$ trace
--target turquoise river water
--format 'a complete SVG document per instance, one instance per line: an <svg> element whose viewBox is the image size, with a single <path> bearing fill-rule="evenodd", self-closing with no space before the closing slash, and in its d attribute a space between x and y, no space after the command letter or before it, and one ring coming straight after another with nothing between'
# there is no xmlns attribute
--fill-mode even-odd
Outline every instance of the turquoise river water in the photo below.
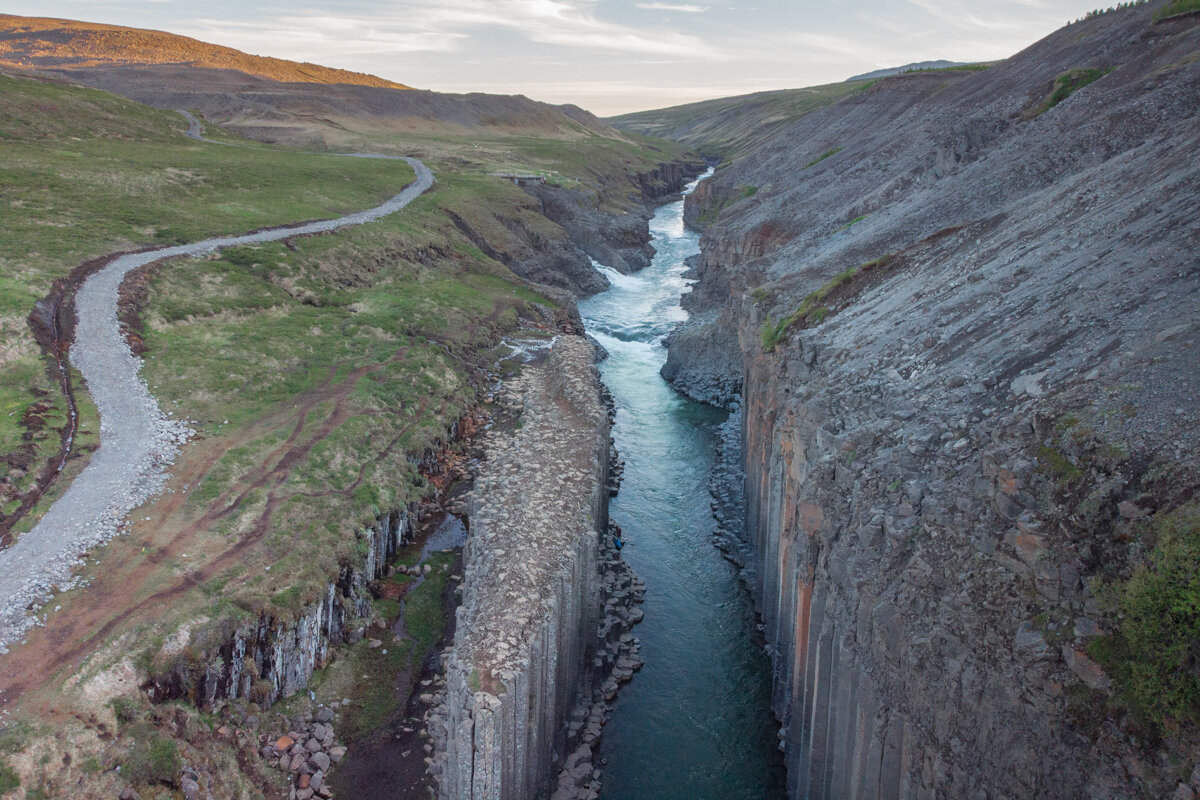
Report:
<svg viewBox="0 0 1200 800"><path fill-rule="evenodd" d="M644 621L635 628L645 666L623 687L602 737L599 756L604 761L603 800L749 800L784 797L784 769L774 734L778 726L770 712L769 665L749 595L738 581L736 569L723 558L710 539L717 526L709 507L708 482L724 412L692 402L672 390L658 374L667 354L661 339L687 315L678 302L687 285L684 260L699 251L699 236L682 225L682 201L660 207L650 224L657 253L650 267L630 277L605 269L613 288L579 304L587 329L611 354L599 367L618 407L613 437L626 467L619 495L612 502L611 515L626 537L623 555L647 586Z"/></svg>

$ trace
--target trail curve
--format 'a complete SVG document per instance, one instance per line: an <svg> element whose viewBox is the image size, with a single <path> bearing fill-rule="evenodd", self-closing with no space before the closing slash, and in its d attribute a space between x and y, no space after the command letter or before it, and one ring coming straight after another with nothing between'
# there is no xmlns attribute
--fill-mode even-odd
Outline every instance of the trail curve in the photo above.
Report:
<svg viewBox="0 0 1200 800"><path fill-rule="evenodd" d="M133 355L120 330L117 314L118 290L126 273L157 260L181 256L202 256L226 247L259 243L368 223L401 210L434 184L433 173L417 158L379 154L356 153L335 155L405 161L416 171L415 180L380 206L333 219L272 228L239 236L221 237L115 258L83 283L76 296L77 325L69 359L80 372L99 411L101 444L86 468L32 529L0 553L0 655L37 623L36 610L60 590L76 585L75 568L83 564L86 552L116 536L126 515L159 492L167 479L167 469L192 432L186 423L163 413L140 374L141 361ZM189 119L189 138L220 144L202 137L199 122L187 112L181 112Z"/></svg>

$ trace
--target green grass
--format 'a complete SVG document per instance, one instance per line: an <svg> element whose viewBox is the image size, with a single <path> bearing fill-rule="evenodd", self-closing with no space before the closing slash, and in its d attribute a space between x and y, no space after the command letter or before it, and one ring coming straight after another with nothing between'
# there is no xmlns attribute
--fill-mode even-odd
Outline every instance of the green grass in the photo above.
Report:
<svg viewBox="0 0 1200 800"><path fill-rule="evenodd" d="M824 160L842 151L843 147L837 147L826 151L809 162L805 165L805 169L812 167Z"/></svg>
<svg viewBox="0 0 1200 800"><path fill-rule="evenodd" d="M488 206L496 192L504 203L510 190L478 176L443 172L436 190L399 215L336 235L295 240L292 249L277 243L238 249L209 259L172 262L154 280L148 304L144 374L165 408L182 410L206 436L237 439L193 488L186 505L194 515L234 498L248 480L267 470L262 458L290 436L307 450L273 494L276 505L266 546L272 565L306 588L302 593L279 597L248 574L227 584L224 594L245 610L297 613L343 565L358 558L355 530L372 522L380 512L404 505L426 492L412 457L435 444L452 421L474 404L475 384L469 367L476 354L548 300L519 284L500 264L464 253L462 238L445 213L500 226ZM268 500L266 492L247 495L229 517L226 534L237 539L246 528L238 518L256 519ZM325 393L302 421L292 415L299 400ZM429 248L446 254L431 264L425 255ZM328 420L337 412L344 417L331 427Z"/></svg>
<svg viewBox="0 0 1200 800"><path fill-rule="evenodd" d="M1065 487L1077 481L1083 477L1083 471L1069 460L1062 452L1052 447L1042 445L1038 449L1039 470L1052 476L1056 479L1060 486Z"/></svg>
<svg viewBox="0 0 1200 800"><path fill-rule="evenodd" d="M858 272L858 268L852 268L840 273L827 283L807 296L793 312L776 322L768 315L760 329L760 342L764 352L772 352L785 337L792 327L798 324L820 324L828 314L830 310L821 304L833 290L851 281Z"/></svg>
<svg viewBox="0 0 1200 800"><path fill-rule="evenodd" d="M417 641L419 649L427 651L435 645L440 638L445 627L446 621L441 601L441 595L449 573L448 571L455 558L454 552L432 553L426 563L431 566L431 571L423 584L406 597L405 616L405 625L410 635Z"/></svg>
<svg viewBox="0 0 1200 800"><path fill-rule="evenodd" d="M350 647L340 662L315 674L312 686L319 702L334 703L348 696L352 702L344 711L345 720L338 732L353 741L369 734L382 725L415 688L425 659L441 639L447 622L442 604L442 598L455 556L452 552L431 554L426 562L432 569L421 584L405 596L404 623L408 637L396 643L391 632L373 628L367 635L381 637L382 647L371 648L367 639ZM385 605L376 600L376 610L398 611L398 603L388 600ZM397 614L389 613L386 620L391 623Z"/></svg>
<svg viewBox="0 0 1200 800"><path fill-rule="evenodd" d="M0 797L16 789L20 786L20 781L18 776L14 770L6 763L0 762Z"/></svg>
<svg viewBox="0 0 1200 800"><path fill-rule="evenodd" d="M56 451L67 411L56 381L25 320L37 300L48 292L52 283L81 261L114 251L174 243L367 208L397 192L413 175L408 165L295 153L271 147L252 149L215 147L185 139L183 118L99 91L0 76L0 129L4 137L0 182L3 186L4 252L0 254L0 433L0 477L9 472L14 495L28 490L39 471L35 467L20 474L7 467L23 448L26 460L38 468ZM38 402L47 405L43 430L29 432L21 423L26 410Z"/></svg>
<svg viewBox="0 0 1200 800"><path fill-rule="evenodd" d="M157 784L174 785L178 779L180 764L177 742L149 729L150 732L140 731L122 765L122 777L135 784L144 785L153 785Z"/></svg>
<svg viewBox="0 0 1200 800"><path fill-rule="evenodd" d="M865 219L868 215L864 214L854 218L849 221L837 229L837 232L841 232L846 230L857 223Z"/></svg>
<svg viewBox="0 0 1200 800"><path fill-rule="evenodd" d="M979 62L947 67L935 67L913 68L905 70L899 74L933 73L942 72L970 71L974 72L986 70L999 62L991 61L993 62Z"/></svg>
<svg viewBox="0 0 1200 800"><path fill-rule="evenodd" d="M1051 93L1037 110L1038 114L1043 113L1057 105L1079 90L1107 74L1111 69L1084 68L1086 69L1073 69L1058 76L1055 80Z"/></svg>
<svg viewBox="0 0 1200 800"><path fill-rule="evenodd" d="M1200 0L1176 0L1155 13L1155 21L1160 20L1175 15L1200 11Z"/></svg>
<svg viewBox="0 0 1200 800"><path fill-rule="evenodd" d="M1197 649L1200 645L1200 506L1191 504L1169 513L1159 513L1154 519L1147 534L1155 545L1146 563L1138 568L1126 582L1115 587L1118 607L1118 627L1114 634L1093 640L1088 650L1109 671L1115 681L1118 702L1138 721L1160 732L1177 730L1181 725L1200 723L1200 676L1195 665Z"/></svg>

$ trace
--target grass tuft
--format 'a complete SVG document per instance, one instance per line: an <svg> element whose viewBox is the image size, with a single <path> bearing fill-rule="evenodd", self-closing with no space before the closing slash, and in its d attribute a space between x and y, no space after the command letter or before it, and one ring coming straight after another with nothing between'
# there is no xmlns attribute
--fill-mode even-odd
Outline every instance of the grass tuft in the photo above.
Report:
<svg viewBox="0 0 1200 800"><path fill-rule="evenodd" d="M18 775L8 764L0 762L0 797L16 789L20 786L20 781Z"/></svg>
<svg viewBox="0 0 1200 800"><path fill-rule="evenodd" d="M1112 68L1106 69L1086 68L1084 69L1073 69L1058 76L1055 80L1053 88L1050 94L1037 111L1035 115L1043 113L1054 107L1066 99L1072 94L1107 74Z"/></svg>
<svg viewBox="0 0 1200 800"><path fill-rule="evenodd" d="M763 351L769 353L782 341L793 326L800 323L817 325L821 323L831 311L820 303L835 289L850 282L858 272L858 268L851 268L839 274L826 284L806 297L797 309L781 320L775 321L768 315L760 329L760 340Z"/></svg>
<svg viewBox="0 0 1200 800"><path fill-rule="evenodd" d="M812 167L824 160L840 152L844 148L840 147L835 147L821 154L806 164L805 169Z"/></svg>
<svg viewBox="0 0 1200 800"><path fill-rule="evenodd" d="M1137 569L1125 584L1116 587L1119 622L1116 633L1093 640L1088 651L1109 671L1115 681L1118 702L1139 722L1158 732L1175 731L1184 723L1200 723L1200 671L1196 668L1200 647L1200 505L1193 504L1156 516L1147 533L1156 542L1147 563Z"/></svg>

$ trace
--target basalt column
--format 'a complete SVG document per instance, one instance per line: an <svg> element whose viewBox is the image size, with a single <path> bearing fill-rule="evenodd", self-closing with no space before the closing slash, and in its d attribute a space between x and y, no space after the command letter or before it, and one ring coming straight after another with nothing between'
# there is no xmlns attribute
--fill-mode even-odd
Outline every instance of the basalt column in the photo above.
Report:
<svg viewBox="0 0 1200 800"><path fill-rule="evenodd" d="M562 759L567 719L582 691L590 688L591 657L602 604L598 538L607 525L608 420L600 398L592 344L580 336L562 336L542 365L527 365L521 376L508 384L506 402L519 411L516 429L490 437L485 469L477 482L472 503L471 538L466 548L464 587L454 644L447 660L447 744L440 758L440 797L456 800L524 800L546 795Z"/></svg>

